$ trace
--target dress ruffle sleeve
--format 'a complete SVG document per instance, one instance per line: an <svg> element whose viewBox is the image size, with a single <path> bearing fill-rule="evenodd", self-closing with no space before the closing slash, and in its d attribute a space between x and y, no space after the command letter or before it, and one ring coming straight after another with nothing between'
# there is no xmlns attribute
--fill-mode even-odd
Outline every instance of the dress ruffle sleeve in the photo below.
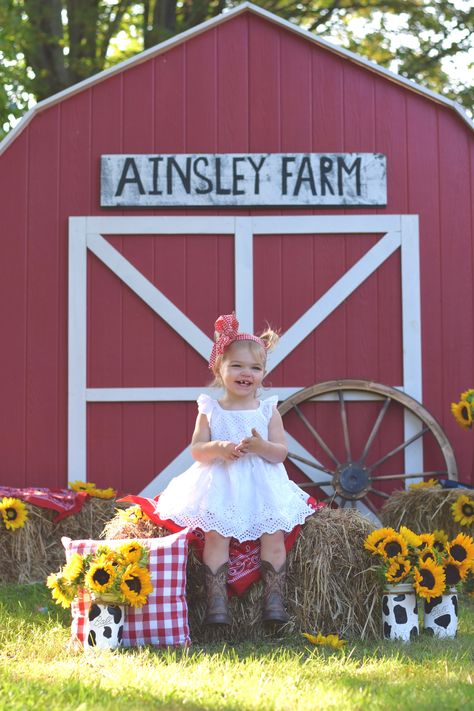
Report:
<svg viewBox="0 0 474 711"><path fill-rule="evenodd" d="M278 396L272 396L262 401L262 403L264 412L266 417L269 422L274 410L278 404Z"/></svg>
<svg viewBox="0 0 474 711"><path fill-rule="evenodd" d="M200 394L197 399L198 409L198 413L207 415L209 420L214 409L216 401L207 394Z"/></svg>

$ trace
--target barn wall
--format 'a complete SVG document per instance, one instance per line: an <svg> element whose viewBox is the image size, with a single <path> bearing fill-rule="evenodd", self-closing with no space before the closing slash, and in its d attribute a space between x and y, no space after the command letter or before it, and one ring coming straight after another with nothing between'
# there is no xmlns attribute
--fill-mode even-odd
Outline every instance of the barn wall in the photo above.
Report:
<svg viewBox="0 0 474 711"><path fill-rule="evenodd" d="M424 404L442 422L455 449L462 480L472 481L472 446L469 433L460 431L448 409L461 391L474 384L472 320L473 298L473 133L451 110L251 14L242 14L156 57L121 72L39 113L0 158L2 299L3 346L0 356L5 382L1 414L0 479L7 485L65 486L67 462L67 218L72 215L111 214L99 207L99 157L105 153L377 151L388 155L388 206L376 212L420 214ZM88 386L205 385L208 380L208 365L90 254ZM401 383L400 264L396 253L272 373L272 386L305 385L340 377L361 377L395 385ZM88 405L89 477L98 483L137 491L187 445L195 414L194 404L98 404ZM255 237L255 319L258 327L267 319L284 331L340 275L368 249L373 236L338 236ZM210 336L214 316L233 309L233 251L230 237L145 237L111 237L111 242ZM333 213L362 214L375 211L333 209ZM179 211L140 210L140 214L175 214ZM282 210L258 210L251 214L285 214ZM291 214L318 214L300 208Z"/></svg>

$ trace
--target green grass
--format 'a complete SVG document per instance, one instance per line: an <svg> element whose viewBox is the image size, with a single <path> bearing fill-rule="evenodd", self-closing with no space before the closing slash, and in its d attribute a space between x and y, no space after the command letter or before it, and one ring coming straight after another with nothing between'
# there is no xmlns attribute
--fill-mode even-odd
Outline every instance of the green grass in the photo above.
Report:
<svg viewBox="0 0 474 711"><path fill-rule="evenodd" d="M366 643L350 640L345 650L332 653L312 646L300 635L268 643L192 647L189 651L144 649L71 653L67 651L69 612L55 606L43 585L21 586L0 586L0 709L17 710L136 710L175 709L204 710L316 709L410 711L467 710L474 707L474 599L460 599L460 621L458 638L449 642L423 637L410 644L381 642Z"/></svg>

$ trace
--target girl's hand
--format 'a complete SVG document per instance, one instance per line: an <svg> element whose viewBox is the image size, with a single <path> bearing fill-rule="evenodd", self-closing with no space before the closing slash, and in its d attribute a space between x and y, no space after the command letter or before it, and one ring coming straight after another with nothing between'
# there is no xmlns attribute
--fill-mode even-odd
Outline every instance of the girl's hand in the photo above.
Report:
<svg viewBox="0 0 474 711"><path fill-rule="evenodd" d="M265 441L255 428L251 429L252 436L243 439L239 444L237 448L242 454L251 453L255 454L259 454L262 449L262 445Z"/></svg>
<svg viewBox="0 0 474 711"><path fill-rule="evenodd" d="M227 461L234 461L242 457L244 455L239 448L239 446L232 442L228 441L219 441L218 446L219 451L217 456Z"/></svg>

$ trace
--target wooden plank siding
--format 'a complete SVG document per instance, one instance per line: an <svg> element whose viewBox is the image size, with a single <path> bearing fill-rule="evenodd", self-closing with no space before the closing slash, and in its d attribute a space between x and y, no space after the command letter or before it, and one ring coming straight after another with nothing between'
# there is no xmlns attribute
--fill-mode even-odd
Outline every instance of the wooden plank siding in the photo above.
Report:
<svg viewBox="0 0 474 711"><path fill-rule="evenodd" d="M4 378L0 456L0 480L6 485L66 486L67 480L67 220L70 215L112 215L100 207L99 160L104 153L381 152L388 157L388 203L385 209L331 209L332 214L419 214L420 236L424 404L443 425L454 447L462 480L473 482L471 436L455 425L449 404L474 383L473 307L474 134L452 110L248 11L80 91L39 113L0 157L1 230L0 247L3 346L0 357ZM88 387L206 386L211 378L206 362L93 255L88 254ZM402 384L400 254L396 252L270 374L272 387L305 386L337 378L365 378L392 385ZM88 408L88 476L94 483L136 493L185 448L191 436L196 411L194 403L89 403ZM262 329L267 321L284 331L378 240L375 235L268 235L254 237L255 330ZM210 337L215 316L234 309L234 244L230 235L111 236L106 239ZM113 210L113 215L328 214L326 210L292 210ZM390 424L373 450L376 456L399 443L403 435L399 421L390 415ZM352 418L353 439L364 442L376 415L376 405L368 404L365 417ZM332 403L314 417L325 436L341 440L341 434L331 432ZM303 445L311 448L311 437L294 423ZM427 463L435 465L437 454L427 447ZM293 477L302 477L290 466Z"/></svg>

